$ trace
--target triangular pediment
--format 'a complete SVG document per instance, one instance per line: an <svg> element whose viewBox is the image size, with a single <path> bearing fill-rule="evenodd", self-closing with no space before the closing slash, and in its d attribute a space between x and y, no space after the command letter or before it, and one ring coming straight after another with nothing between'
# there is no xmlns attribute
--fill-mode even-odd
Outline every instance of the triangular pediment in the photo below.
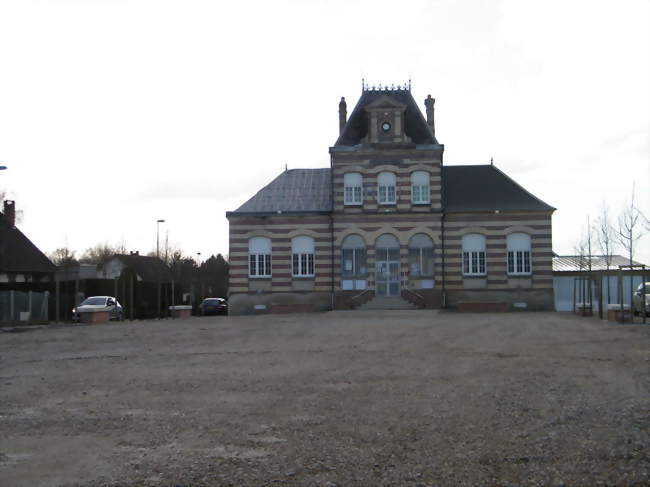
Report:
<svg viewBox="0 0 650 487"><path fill-rule="evenodd" d="M375 100L364 107L370 111L374 110L389 109L398 109L402 111L406 109L406 105L387 95L384 95Z"/></svg>

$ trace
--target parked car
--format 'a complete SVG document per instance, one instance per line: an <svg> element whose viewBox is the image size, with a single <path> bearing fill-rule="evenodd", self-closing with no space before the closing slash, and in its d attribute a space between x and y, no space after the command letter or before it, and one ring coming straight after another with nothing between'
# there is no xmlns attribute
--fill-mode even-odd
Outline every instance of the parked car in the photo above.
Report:
<svg viewBox="0 0 650 487"><path fill-rule="evenodd" d="M228 306L227 301L222 298L207 298L202 301L200 306L201 314L205 316L206 315L221 314L227 314Z"/></svg>
<svg viewBox="0 0 650 487"><path fill-rule="evenodd" d="M121 321L124 319L123 309L122 307L115 297L105 296L95 296L87 298L76 307L72 309L72 321L80 321L80 313L87 310L107 309L110 313L110 319Z"/></svg>
<svg viewBox="0 0 650 487"><path fill-rule="evenodd" d="M633 306L636 314L638 314L644 309L647 316L650 316L650 282L646 282L644 284L640 284L637 289L633 296ZM645 285L645 307L642 303L643 298L644 286Z"/></svg>

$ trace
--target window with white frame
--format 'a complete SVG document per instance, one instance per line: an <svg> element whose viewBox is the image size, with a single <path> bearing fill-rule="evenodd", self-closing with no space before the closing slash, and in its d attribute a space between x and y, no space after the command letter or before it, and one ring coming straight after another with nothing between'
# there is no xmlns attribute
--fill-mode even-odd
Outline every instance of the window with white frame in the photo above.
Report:
<svg viewBox="0 0 650 487"><path fill-rule="evenodd" d="M430 173L423 171L416 171L411 174L411 200L413 204L423 204L430 203Z"/></svg>
<svg viewBox="0 0 650 487"><path fill-rule="evenodd" d="M363 202L363 192L362 175L359 173L346 173L344 176L344 205L361 205Z"/></svg>
<svg viewBox="0 0 650 487"><path fill-rule="evenodd" d="M507 273L510 275L531 275L531 240L530 235L523 233L511 233L506 237L507 245Z"/></svg>
<svg viewBox="0 0 650 487"><path fill-rule="evenodd" d="M292 238L292 275L295 277L314 277L314 240L312 237L304 236L300 236Z"/></svg>
<svg viewBox="0 0 650 487"><path fill-rule="evenodd" d="M256 237L249 239L249 277L271 277L271 239L264 237Z"/></svg>
<svg viewBox="0 0 650 487"><path fill-rule="evenodd" d="M378 176L378 200L379 204L396 204L396 177L394 173L388 172L381 172Z"/></svg>
<svg viewBox="0 0 650 487"><path fill-rule="evenodd" d="M434 271L433 264L433 241L427 234L416 234L409 240L409 272L411 277L425 277L433 276Z"/></svg>
<svg viewBox="0 0 650 487"><path fill-rule="evenodd" d="M463 275L470 276L478 276L486 274L486 240L484 235L478 234L468 234L463 236L462 241Z"/></svg>

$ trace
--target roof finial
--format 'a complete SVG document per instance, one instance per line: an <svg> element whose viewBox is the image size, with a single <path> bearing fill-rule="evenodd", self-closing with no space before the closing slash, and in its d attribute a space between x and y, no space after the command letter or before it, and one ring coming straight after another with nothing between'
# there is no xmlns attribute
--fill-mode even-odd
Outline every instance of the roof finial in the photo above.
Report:
<svg viewBox="0 0 650 487"><path fill-rule="evenodd" d="M411 90L411 78L409 75L408 88L409 93Z"/></svg>
<svg viewBox="0 0 650 487"><path fill-rule="evenodd" d="M289 164L285 163L285 172L289 171L288 170L288 165Z"/></svg>
<svg viewBox="0 0 650 487"><path fill-rule="evenodd" d="M366 79L362 77L362 93L364 92L366 88L365 80Z"/></svg>
<svg viewBox="0 0 650 487"><path fill-rule="evenodd" d="M493 165L493 157L491 157L490 160L490 165Z"/></svg>

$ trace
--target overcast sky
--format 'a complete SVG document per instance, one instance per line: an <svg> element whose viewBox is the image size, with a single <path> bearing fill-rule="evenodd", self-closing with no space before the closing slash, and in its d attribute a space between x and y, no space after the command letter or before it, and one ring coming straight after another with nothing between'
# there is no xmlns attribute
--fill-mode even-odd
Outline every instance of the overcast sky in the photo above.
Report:
<svg viewBox="0 0 650 487"><path fill-rule="evenodd" d="M370 83L403 83L412 78L412 93L422 109L427 93L436 98L436 136L445 145L444 164L493 163L538 197L557 208L553 218L553 247L557 253L571 253L589 214L595 219L604 201L616 217L636 182L637 205L650 216L649 105L649 4L648 0L588 1L456 1L297 1L25 0L0 0L0 163L9 169L0 173L0 184L23 213L20 229L45 253L66 245L79 252L99 242L124 243L129 250L150 251L156 247L156 219L165 219L160 232L188 255L228 253L228 225L224 212L236 209L285 168L329 167L328 149L338 136L338 100L345 95L350 113L360 94L362 76ZM640 242L638 258L650 264L650 235Z"/></svg>

